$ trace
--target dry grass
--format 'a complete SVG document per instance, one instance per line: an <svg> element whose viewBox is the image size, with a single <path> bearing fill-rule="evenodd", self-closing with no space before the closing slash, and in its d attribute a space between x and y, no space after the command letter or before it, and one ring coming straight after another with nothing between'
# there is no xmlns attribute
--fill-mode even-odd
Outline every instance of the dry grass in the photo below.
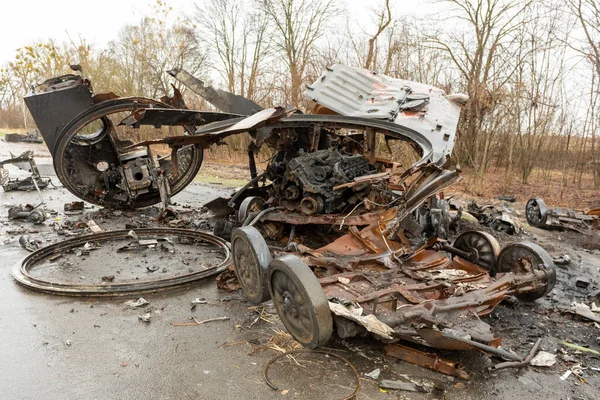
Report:
<svg viewBox="0 0 600 400"><path fill-rule="evenodd" d="M274 350L283 353L289 352L290 350L302 348L303 346L298 342L288 333L282 330L278 329L274 329L274 334L267 342L265 346L266 348Z"/></svg>

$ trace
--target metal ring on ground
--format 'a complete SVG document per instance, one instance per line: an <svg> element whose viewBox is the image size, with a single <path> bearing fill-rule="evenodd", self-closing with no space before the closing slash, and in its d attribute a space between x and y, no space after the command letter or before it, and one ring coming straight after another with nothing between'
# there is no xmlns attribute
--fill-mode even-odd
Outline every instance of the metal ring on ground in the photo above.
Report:
<svg viewBox="0 0 600 400"><path fill-rule="evenodd" d="M13 269L13 277L21 284L31 289L53 294L76 296L119 296L142 292L153 292L178 287L192 283L220 273L226 269L231 260L230 251L226 241L213 235L207 233L183 229L169 228L146 228L132 230L139 236L162 236L169 235L181 237L193 240L198 240L212 244L222 249L225 255L225 260L217 266L208 269L174 277L133 283L109 284L72 284L52 282L35 278L28 271L38 262L61 251L83 245L91 241L107 241L127 238L130 230L120 230L84 235L44 247L32 253L19 262Z"/></svg>
<svg viewBox="0 0 600 400"><path fill-rule="evenodd" d="M274 390L279 390L268 378L268 372L270 367L274 362L287 355L301 353L315 353L324 354L338 359L350 368L354 374L356 378L357 384L355 389L353 393L345 397L341 400L348 400L357 398L357 396L360 390L361 386L360 376L355 366L343 357L331 352L322 350L297 349L293 349L285 353L278 354L271 359L265 366L263 373L264 380L267 385Z"/></svg>

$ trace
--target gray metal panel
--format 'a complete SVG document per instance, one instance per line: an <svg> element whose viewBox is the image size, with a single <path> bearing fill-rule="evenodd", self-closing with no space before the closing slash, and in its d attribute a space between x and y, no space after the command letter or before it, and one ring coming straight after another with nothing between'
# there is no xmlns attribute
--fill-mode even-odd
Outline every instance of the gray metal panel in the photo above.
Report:
<svg viewBox="0 0 600 400"><path fill-rule="evenodd" d="M430 141L433 147L433 153L430 161L436 162L447 155L451 154L454 144L456 131L461 109L459 105L447 98L444 91L431 85L410 81L392 78L363 69L337 64L331 67L314 83L308 87L303 96L333 111L346 116L388 120L422 134ZM429 103L419 110L415 111L401 111L400 107L406 96L407 88L411 94L425 94L429 96Z"/></svg>
<svg viewBox="0 0 600 400"><path fill-rule="evenodd" d="M78 115L92 106L92 94L88 84L77 84L68 87L40 93L36 93L25 96L24 100L43 138L51 153L53 152L54 147L58 134L64 126Z"/></svg>

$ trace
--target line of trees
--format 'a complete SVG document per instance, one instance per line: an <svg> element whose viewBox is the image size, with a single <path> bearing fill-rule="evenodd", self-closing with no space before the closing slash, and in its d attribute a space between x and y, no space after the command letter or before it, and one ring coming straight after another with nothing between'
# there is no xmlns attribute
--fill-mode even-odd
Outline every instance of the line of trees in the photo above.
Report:
<svg viewBox="0 0 600 400"><path fill-rule="evenodd" d="M377 0L372 7L369 18L358 20L343 9L343 3L332 0L206 0L196 5L193 16L176 15L166 2L158 0L152 12L137 24L123 27L107 48L93 47L82 38L68 43L37 42L18 50L12 61L0 68L0 126L29 127L32 123L23 107L22 96L30 91L31 85L52 76L69 72L67 65L79 63L97 92L112 91L121 95L137 95L157 98L168 92L172 81L165 71L175 67L183 68L195 75L265 106L289 104L308 110L311 106L301 95L305 85L315 80L329 64L340 63L367 68L390 76L429 83L451 92L466 92L470 99L463 109L454 156L457 163L472 169L473 184L483 185L489 168L504 168L507 188L516 178L527 184L534 170L541 170L543 177L562 170L564 185L582 185L582 176L593 174L595 187L600 187L599 99L600 87L600 6L597 0L438 0L431 4L431 12L418 17L402 14L400 0ZM185 99L194 107L209 107L190 93Z"/></svg>

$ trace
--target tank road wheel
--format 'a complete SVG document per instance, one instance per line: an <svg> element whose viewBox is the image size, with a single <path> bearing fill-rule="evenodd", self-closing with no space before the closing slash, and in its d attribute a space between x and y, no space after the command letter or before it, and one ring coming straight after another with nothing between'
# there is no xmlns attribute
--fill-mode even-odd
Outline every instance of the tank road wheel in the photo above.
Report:
<svg viewBox="0 0 600 400"><path fill-rule="evenodd" d="M249 214L261 211L263 208L264 203L264 199L260 197L256 196L251 196L244 199L240 205L237 213L237 217L238 223L243 224L247 218Z"/></svg>
<svg viewBox="0 0 600 400"><path fill-rule="evenodd" d="M286 255L272 261L269 271L269 287L274 305L280 318L290 334L304 346L313 349L325 343L330 339L333 329L333 321L327 299L319 282L308 265L295 255Z"/></svg>
<svg viewBox="0 0 600 400"><path fill-rule="evenodd" d="M252 226L243 227L235 229L232 235L231 243L234 271L245 295L252 303L258 304L267 301L271 298L268 287L267 280L267 270L272 260L271 254L266 242L258 230Z"/></svg>
<svg viewBox="0 0 600 400"><path fill-rule="evenodd" d="M536 244L529 242L518 242L509 245L502 250L497 261L497 272L513 272L517 273L522 272L527 266L532 266L534 270L541 270L546 271L546 279L538 290L532 292L520 294L515 296L526 301L532 301L542 297L549 293L553 288L556 282L556 270L552 259L548 253L542 248Z"/></svg>
<svg viewBox="0 0 600 400"><path fill-rule="evenodd" d="M485 232L477 231L467 231L458 236L453 245L457 249L470 253L472 257L469 261L474 263L490 272L491 275L495 275L495 269L497 257L500 253L501 248L497 240L491 235Z"/></svg>
<svg viewBox="0 0 600 400"><path fill-rule="evenodd" d="M547 220L547 207L544 201L540 198L532 198L527 202L526 207L526 218L529 225L536 227L541 227L545 225Z"/></svg>
<svg viewBox="0 0 600 400"><path fill-rule="evenodd" d="M134 198L123 198L115 183L107 183L109 178L105 174L110 165L119 165L121 153L126 144L119 141L123 139L131 139L132 129L119 123L124 117L137 110L143 110L155 107L162 108L173 108L167 104L151 99L136 97L134 98L120 98L97 103L66 124L58 134L53 149L53 165L58 178L66 189L82 200L108 208L123 209L146 207L160 202L161 198L158 190L149 191ZM166 167L171 196L175 195L191 183L201 166L204 150L198 145L184 147L178 150L178 165L177 172L171 171L172 165ZM184 134L191 135L195 133L195 127L183 127ZM158 160L154 157L153 162Z"/></svg>

